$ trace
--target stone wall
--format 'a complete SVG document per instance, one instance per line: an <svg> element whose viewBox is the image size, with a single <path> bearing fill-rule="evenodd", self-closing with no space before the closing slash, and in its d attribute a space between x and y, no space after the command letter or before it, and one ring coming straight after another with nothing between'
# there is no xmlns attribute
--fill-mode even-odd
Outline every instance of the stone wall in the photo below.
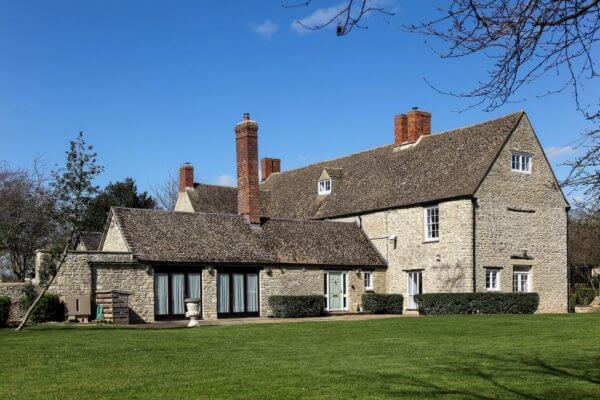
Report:
<svg viewBox="0 0 600 400"><path fill-rule="evenodd" d="M69 253L65 263L57 275L49 290L62 296L81 295L89 295L93 304L94 300L93 296L96 290L117 290L129 293L130 320L134 322L150 322L154 320L154 281L152 269L147 270L146 266L134 262L131 253L91 252L81 252L75 251Z"/></svg>
<svg viewBox="0 0 600 400"><path fill-rule="evenodd" d="M323 284L323 272L318 269L307 269L303 271L301 268L274 268L261 269L259 276L260 298L260 312L261 316L268 316L272 314L272 310L269 305L268 298L272 295L324 295Z"/></svg>
<svg viewBox="0 0 600 400"><path fill-rule="evenodd" d="M477 200L476 221L477 291L485 291L485 267L500 267L500 291L512 291L512 274L514 265L531 265L532 290L540 294L540 303L539 312L567 312L567 213L565 209L566 204L539 143L528 120L524 118L508 141L476 194ZM511 154L514 151L532 154L532 166L530 174L511 171ZM510 256L521 255L525 249L532 260L516 260Z"/></svg>
<svg viewBox="0 0 600 400"><path fill-rule="evenodd" d="M49 291L57 294L61 296L78 295L92 295L93 290L92 285L92 275L88 260L89 257L87 252L69 252L65 262L56 276L52 285L50 286Z"/></svg>
<svg viewBox="0 0 600 400"><path fill-rule="evenodd" d="M354 221L360 225L380 253L388 262L385 283L387 293L403 293L407 307L408 285L407 270L422 270L423 293L444 292L463 292L472 290L472 202L468 199L439 202L440 238L436 242L425 242L424 208L419 206L378 212L355 217L339 219L343 221ZM391 234L396 236L395 242L387 239Z"/></svg>
<svg viewBox="0 0 600 400"><path fill-rule="evenodd" d="M102 251L119 252L128 252L129 250L119 226L114 215L112 215L109 224L108 230L107 230L102 249Z"/></svg>
<svg viewBox="0 0 600 400"><path fill-rule="evenodd" d="M112 290L128 292L128 302L130 314L130 320L132 323L141 322L150 322L154 321L154 279L151 267L147 270L146 265L136 264L93 264L94 284L95 290L102 291Z"/></svg>
<svg viewBox="0 0 600 400"><path fill-rule="evenodd" d="M259 275L260 297L260 316L269 316L273 313L268 302L269 295L324 295L324 275L328 269L313 268L291 267L278 268L280 267L274 267L261 270ZM365 293L362 273L362 269L358 268L344 270L348 275L347 295L348 297L348 312L358 312L362 301L362 294ZM385 293L385 270L377 270L373 272L373 292Z"/></svg>
<svg viewBox="0 0 600 400"><path fill-rule="evenodd" d="M9 323L15 323L21 320L24 314L21 310L19 302L21 298L24 294L25 286L31 283L23 282L9 282L7 283L0 283L0 296L6 296L10 298L12 303L10 312L9 317Z"/></svg>
<svg viewBox="0 0 600 400"><path fill-rule="evenodd" d="M202 270L201 280L202 288L202 303L201 307L202 311L202 318L206 320L212 320L217 319L217 271L212 267L210 272L207 268Z"/></svg>

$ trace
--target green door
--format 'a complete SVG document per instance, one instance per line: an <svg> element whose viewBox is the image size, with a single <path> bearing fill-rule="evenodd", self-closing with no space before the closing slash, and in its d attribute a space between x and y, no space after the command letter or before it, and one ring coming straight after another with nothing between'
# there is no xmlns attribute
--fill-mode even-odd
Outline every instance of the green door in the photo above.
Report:
<svg viewBox="0 0 600 400"><path fill-rule="evenodd" d="M343 310L343 279L342 272L329 272L329 311L339 311Z"/></svg>

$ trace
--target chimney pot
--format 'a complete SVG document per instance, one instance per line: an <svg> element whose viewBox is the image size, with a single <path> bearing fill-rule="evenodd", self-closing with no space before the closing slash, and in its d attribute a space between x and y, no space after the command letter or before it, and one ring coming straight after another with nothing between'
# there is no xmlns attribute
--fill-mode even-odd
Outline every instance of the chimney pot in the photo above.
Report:
<svg viewBox="0 0 600 400"><path fill-rule="evenodd" d="M250 114L248 113L244 113L243 116L243 121L247 121L250 120Z"/></svg>

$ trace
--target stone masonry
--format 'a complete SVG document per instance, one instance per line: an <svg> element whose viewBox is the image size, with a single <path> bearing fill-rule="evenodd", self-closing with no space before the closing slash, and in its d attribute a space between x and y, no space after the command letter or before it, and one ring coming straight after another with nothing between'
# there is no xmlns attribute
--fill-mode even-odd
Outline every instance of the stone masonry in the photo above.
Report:
<svg viewBox="0 0 600 400"><path fill-rule="evenodd" d="M24 314L21 310L20 305L20 298L24 295L25 287L30 283L24 282L9 282L5 283L0 283L0 296L8 296L11 300L11 307L8 321L10 323L14 323L22 318Z"/></svg>
<svg viewBox="0 0 600 400"><path fill-rule="evenodd" d="M472 290L472 207L470 199L465 199L439 203L440 223L440 241L424 242L424 207L413 207L390 210L366 214L359 217L343 218L342 221L354 221L360 225L380 253L388 262L386 277L386 292L391 293L399 293L405 296L405 307L407 306L408 286L407 272L413 270L422 270L423 292L427 293L442 292L463 292ZM388 239L392 235L396 236L395 240Z"/></svg>
<svg viewBox="0 0 600 400"><path fill-rule="evenodd" d="M567 312L567 220L566 203L529 122L525 117L510 138L476 193L475 251L476 255L476 291L485 291L485 267L500 268L501 291L512 292L512 271L514 265L532 265L532 291L540 293L539 312ZM407 305L408 286L407 271L422 270L423 293L448 292L473 292L473 203L471 198L439 202L440 240L433 242L424 242L424 207L417 206L364 214L359 217L350 217L337 219L343 221L353 221L359 224L388 263L386 282L387 293L403 293ZM532 154L532 174L511 171L511 151ZM526 250L533 260L517 260L510 257L521 254ZM388 239L391 234L396 236L396 242Z"/></svg>
<svg viewBox="0 0 600 400"><path fill-rule="evenodd" d="M528 120L525 116L508 141L476 194L477 202L476 238L477 280L477 291L485 290L485 267L500 267L500 291L512 291L512 271L514 265L531 265L531 290L540 294L539 312L567 312L567 218L566 203L558 186L548 162ZM530 174L511 171L511 154L514 151L532 154L532 166ZM521 255L525 250L532 260L512 260L510 256Z"/></svg>

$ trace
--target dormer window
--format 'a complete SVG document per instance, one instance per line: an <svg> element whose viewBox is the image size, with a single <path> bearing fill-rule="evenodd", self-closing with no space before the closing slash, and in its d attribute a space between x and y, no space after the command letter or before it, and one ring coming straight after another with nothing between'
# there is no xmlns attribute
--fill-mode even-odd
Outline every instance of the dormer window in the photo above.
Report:
<svg viewBox="0 0 600 400"><path fill-rule="evenodd" d="M328 179L324 180L320 180L318 183L318 194L321 195L325 195L331 193L331 179Z"/></svg>
<svg viewBox="0 0 600 400"><path fill-rule="evenodd" d="M525 153L513 152L511 160L511 170L516 172L527 173L531 173L531 155Z"/></svg>

